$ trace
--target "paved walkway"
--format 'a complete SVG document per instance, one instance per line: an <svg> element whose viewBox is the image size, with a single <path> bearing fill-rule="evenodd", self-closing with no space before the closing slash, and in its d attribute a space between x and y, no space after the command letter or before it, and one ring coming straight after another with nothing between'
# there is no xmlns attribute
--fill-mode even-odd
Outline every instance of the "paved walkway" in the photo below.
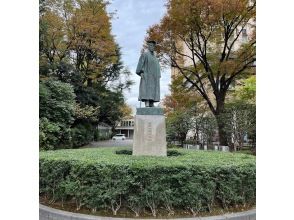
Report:
<svg viewBox="0 0 294 220"><path fill-rule="evenodd" d="M141 218L123 218L117 217L119 218L111 217L102 217L82 214L69 212L55 209L40 204L39 207L39 220L134 220L143 219ZM216 216L204 217L184 218L174 218L174 220L256 220L256 211L257 210L253 209L251 210L237 213L227 214ZM169 219L159 219L162 220L172 220L171 218ZM148 220L158 220L156 219L145 219Z"/></svg>
<svg viewBox="0 0 294 220"><path fill-rule="evenodd" d="M84 148L90 148L107 147L120 147L118 146L132 147L133 143L133 141L132 139L128 139L126 140L108 140L102 141L92 142L89 144L83 147Z"/></svg>

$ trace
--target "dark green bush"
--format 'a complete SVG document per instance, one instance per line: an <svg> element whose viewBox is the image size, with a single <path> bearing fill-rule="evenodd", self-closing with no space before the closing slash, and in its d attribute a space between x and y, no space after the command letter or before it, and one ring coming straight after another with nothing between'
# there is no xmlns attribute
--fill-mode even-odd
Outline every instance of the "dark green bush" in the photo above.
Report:
<svg viewBox="0 0 294 220"><path fill-rule="evenodd" d="M39 129L39 143L40 149L45 150L61 148L71 148L71 136L70 127L74 120L75 96L73 88L70 84L61 82L57 80L41 80L39 86L39 98L40 104L39 108L40 112Z"/></svg>
<svg viewBox="0 0 294 220"><path fill-rule="evenodd" d="M132 150L122 149L123 150L118 150L114 152L117 154L121 154L128 155L132 155Z"/></svg>
<svg viewBox="0 0 294 220"><path fill-rule="evenodd" d="M94 141L98 141L107 140L111 139L111 132L105 132L99 131L97 128L94 132Z"/></svg>
<svg viewBox="0 0 294 220"><path fill-rule="evenodd" d="M115 151L116 155L117 154L132 155L132 150L124 149L120 150ZM183 154L179 152L180 151L174 150L167 150L167 156L179 156Z"/></svg>
<svg viewBox="0 0 294 220"><path fill-rule="evenodd" d="M46 118L51 121L56 123L57 122L62 124L71 125L74 119L73 117L75 105L75 98L76 96L73 89L72 85L56 80L48 79L50 80L41 80L39 86L39 102L40 100L39 110L40 118Z"/></svg>
<svg viewBox="0 0 294 220"><path fill-rule="evenodd" d="M74 148L83 146L93 141L94 133L95 131L92 125L88 123L80 123L72 128L71 131L72 140L72 144Z"/></svg>
<svg viewBox="0 0 294 220"><path fill-rule="evenodd" d="M184 155L182 153L176 150L167 150L167 156L177 156Z"/></svg>
<svg viewBox="0 0 294 220"><path fill-rule="evenodd" d="M40 148L44 150L53 150L59 144L60 140L60 131L61 129L58 123L51 122L46 118L40 118L39 123L39 138Z"/></svg>
<svg viewBox="0 0 294 220"><path fill-rule="evenodd" d="M216 208L228 208L243 204L250 205L255 204L255 157L250 155L205 151L195 151L180 149L171 151L181 153L180 157L157 157L124 155L129 154L131 150L119 148L97 148L93 149L63 150L40 152L40 195L51 199L51 201L75 201L78 209L85 207L93 211L104 209L112 209L114 216L122 207L131 209L138 217L144 210L149 210L153 216L157 215L158 210L163 208L172 215L175 209L189 210L193 215L205 211L212 211Z"/></svg>

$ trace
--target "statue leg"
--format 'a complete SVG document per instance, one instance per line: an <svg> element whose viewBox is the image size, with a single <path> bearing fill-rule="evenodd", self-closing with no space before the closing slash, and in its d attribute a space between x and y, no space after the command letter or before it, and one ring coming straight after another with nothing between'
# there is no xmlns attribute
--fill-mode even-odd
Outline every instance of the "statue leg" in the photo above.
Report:
<svg viewBox="0 0 294 220"><path fill-rule="evenodd" d="M145 107L154 107L154 101L152 100L147 100L143 101L145 102Z"/></svg>

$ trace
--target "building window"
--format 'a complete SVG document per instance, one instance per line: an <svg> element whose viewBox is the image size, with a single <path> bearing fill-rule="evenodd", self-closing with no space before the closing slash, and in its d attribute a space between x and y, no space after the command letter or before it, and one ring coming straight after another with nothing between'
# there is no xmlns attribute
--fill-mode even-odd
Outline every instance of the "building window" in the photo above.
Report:
<svg viewBox="0 0 294 220"><path fill-rule="evenodd" d="M246 29L242 29L242 35L243 39L245 36L247 39L248 34L247 36L247 30Z"/></svg>
<svg viewBox="0 0 294 220"><path fill-rule="evenodd" d="M248 40L248 36L247 31L246 29L242 29L241 33L242 35L242 40L246 42Z"/></svg>

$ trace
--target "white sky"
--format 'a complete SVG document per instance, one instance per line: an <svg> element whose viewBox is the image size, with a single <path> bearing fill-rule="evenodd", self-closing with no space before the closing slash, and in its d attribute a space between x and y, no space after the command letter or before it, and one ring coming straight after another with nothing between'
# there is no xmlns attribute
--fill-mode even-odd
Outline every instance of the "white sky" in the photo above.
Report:
<svg viewBox="0 0 294 220"><path fill-rule="evenodd" d="M112 22L112 31L115 36L116 40L121 48L123 64L128 67L131 72L131 79L136 83L131 88L130 92L125 92L126 101L133 109L133 113L135 113L135 108L140 106L140 102L138 101L139 85L140 77L135 74L135 71L143 44L147 29L152 25L159 22L163 16L166 9L164 5L166 0L112 0L110 5L108 7L108 11L111 12L117 11ZM162 75L160 83L161 99L167 94L169 94L170 74L170 69L166 69L162 71ZM144 106L143 102L141 106Z"/></svg>

